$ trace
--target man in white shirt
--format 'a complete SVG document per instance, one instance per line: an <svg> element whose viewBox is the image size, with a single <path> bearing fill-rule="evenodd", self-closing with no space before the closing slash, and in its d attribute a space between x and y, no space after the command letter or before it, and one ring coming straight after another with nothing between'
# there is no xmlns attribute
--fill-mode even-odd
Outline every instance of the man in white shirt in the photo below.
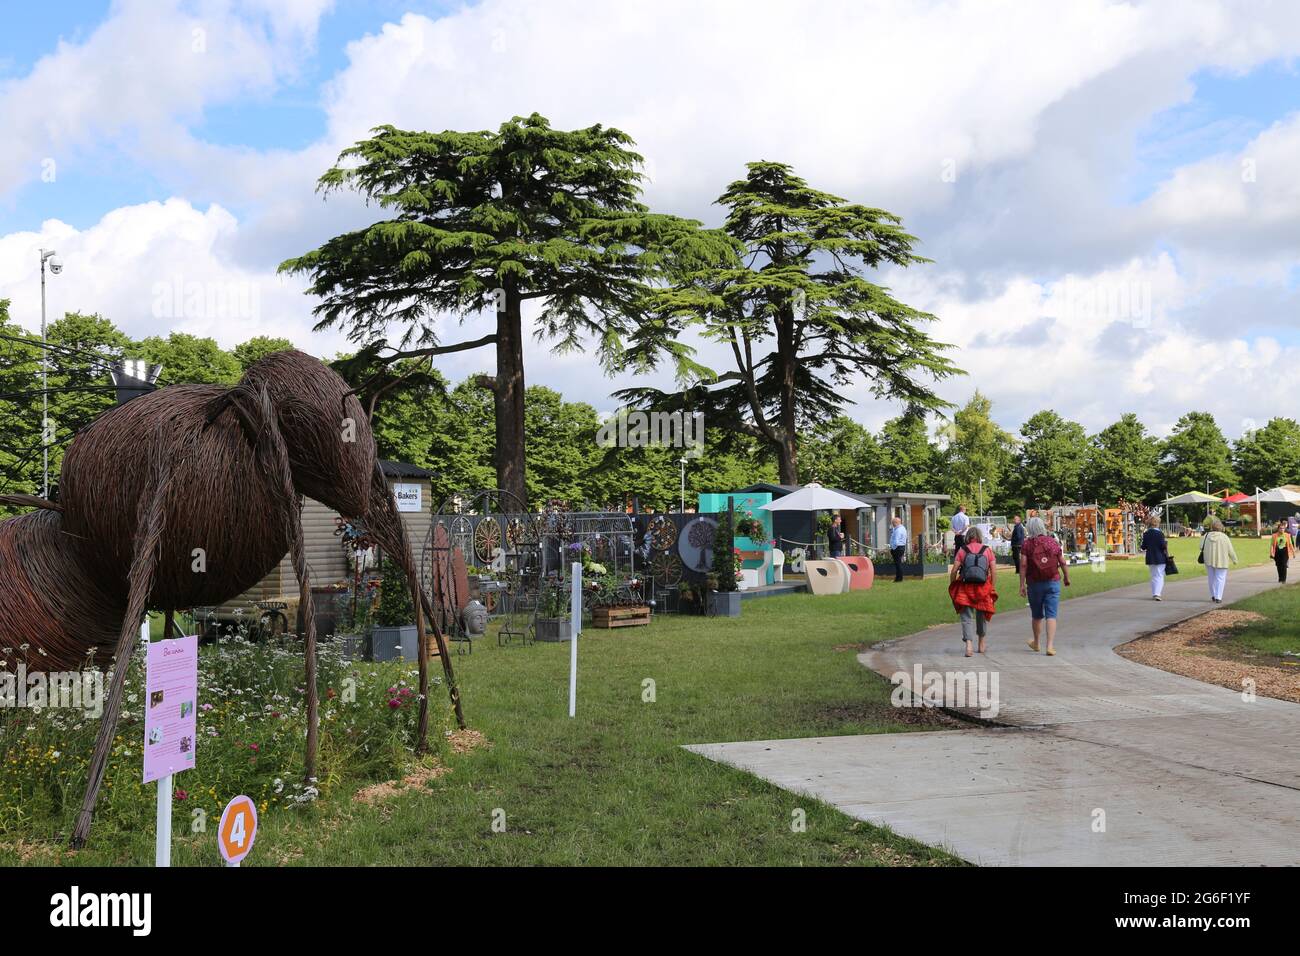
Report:
<svg viewBox="0 0 1300 956"><path fill-rule="evenodd" d="M895 568L895 582L903 582L902 564L906 549L908 535L901 517L895 515L892 520L892 525L889 538L889 545Z"/></svg>
<svg viewBox="0 0 1300 956"><path fill-rule="evenodd" d="M951 520L951 526L955 539L955 551L962 548L964 544L964 535L970 525L970 517L966 514L964 505L959 505L957 511L953 516Z"/></svg>

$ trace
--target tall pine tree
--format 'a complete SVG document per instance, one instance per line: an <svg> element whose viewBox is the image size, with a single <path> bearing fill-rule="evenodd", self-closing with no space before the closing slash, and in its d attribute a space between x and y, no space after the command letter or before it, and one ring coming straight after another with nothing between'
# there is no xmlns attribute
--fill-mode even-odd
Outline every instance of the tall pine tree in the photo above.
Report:
<svg viewBox="0 0 1300 956"><path fill-rule="evenodd" d="M866 278L867 270L883 265L908 266L927 261L913 252L916 239L902 229L898 216L813 189L782 162L753 162L745 179L732 183L718 201L727 211L724 229L743 249L743 260L695 271L662 298L666 324L675 332L691 326L729 349L733 367L720 373L697 364L680 344L673 352L684 388L671 396L649 388L629 388L617 394L627 402L704 411L710 423L759 439L773 449L782 483L799 483L799 435L830 419L850 403L845 390L866 385L875 396L896 398L921 408L947 407L924 380L939 380L958 371L943 354L944 348L922 329L934 317L906 305Z"/></svg>
<svg viewBox="0 0 1300 956"><path fill-rule="evenodd" d="M431 133L378 126L373 137L347 149L319 181L323 193L352 188L386 213L387 218L330 240L317 249L281 264L282 271L310 275L310 292L320 297L318 328L341 326L361 348L356 358L361 364L432 356L493 346L496 354L494 371L478 381L493 394L498 487L525 499L524 303L535 301L542 307L536 334L560 351L580 349L589 337L606 369L635 366L661 337L662 326L647 319L648 285L680 268L696 269L732 254L727 239L691 220L651 213L640 201L641 160L626 133L599 125L572 131L554 130L545 118L535 114L506 121L497 131ZM445 343L442 329L448 316L464 317L485 310L495 313L495 331L474 340ZM391 325L399 326L397 348L388 349L387 336ZM626 339L635 335L639 347L628 352Z"/></svg>

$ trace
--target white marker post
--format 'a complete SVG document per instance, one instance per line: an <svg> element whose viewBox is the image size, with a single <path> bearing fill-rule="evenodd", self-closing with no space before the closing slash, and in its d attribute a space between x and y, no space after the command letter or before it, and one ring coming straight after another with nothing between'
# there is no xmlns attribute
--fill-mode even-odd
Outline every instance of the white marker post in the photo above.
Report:
<svg viewBox="0 0 1300 956"><path fill-rule="evenodd" d="M157 810L155 867L170 867L171 862L173 791L172 782L174 777L170 774L157 780Z"/></svg>
<svg viewBox="0 0 1300 956"><path fill-rule="evenodd" d="M571 644L569 698L569 717L574 717L576 713L576 692L578 639L582 623L582 564L576 561L572 565L571 610Z"/></svg>
<svg viewBox="0 0 1300 956"><path fill-rule="evenodd" d="M157 780L156 809L156 834L155 867L170 867L171 861L173 797L172 775L167 775ZM147 614L141 625L140 632L141 642L146 648L151 641L150 622Z"/></svg>

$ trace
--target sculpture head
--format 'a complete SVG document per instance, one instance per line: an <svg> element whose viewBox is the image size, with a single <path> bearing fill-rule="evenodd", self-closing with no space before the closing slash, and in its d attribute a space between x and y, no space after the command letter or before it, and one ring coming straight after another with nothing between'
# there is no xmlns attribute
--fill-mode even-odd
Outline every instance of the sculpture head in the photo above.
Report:
<svg viewBox="0 0 1300 956"><path fill-rule="evenodd" d="M320 360L296 350L270 354L249 366L240 384L254 390L265 388L272 402L289 454L295 490L349 517L364 517L369 509L371 477L375 467L376 447L368 416L344 379Z"/></svg>

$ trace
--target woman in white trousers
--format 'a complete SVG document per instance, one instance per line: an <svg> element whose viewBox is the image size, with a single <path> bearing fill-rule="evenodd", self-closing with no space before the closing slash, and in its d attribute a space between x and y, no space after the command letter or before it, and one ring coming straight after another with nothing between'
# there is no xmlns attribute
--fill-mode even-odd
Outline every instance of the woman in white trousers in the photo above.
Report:
<svg viewBox="0 0 1300 956"><path fill-rule="evenodd" d="M1210 596L1213 603L1222 603L1230 564L1239 563L1231 541L1224 532L1224 525L1217 517L1211 521L1211 529L1203 538L1201 551L1206 569Z"/></svg>
<svg viewBox="0 0 1300 956"><path fill-rule="evenodd" d="M1153 515L1148 520L1148 527L1141 540L1140 548L1145 554L1145 562L1149 572L1153 600L1161 601L1168 559L1168 548L1166 539L1160 528L1160 519Z"/></svg>

